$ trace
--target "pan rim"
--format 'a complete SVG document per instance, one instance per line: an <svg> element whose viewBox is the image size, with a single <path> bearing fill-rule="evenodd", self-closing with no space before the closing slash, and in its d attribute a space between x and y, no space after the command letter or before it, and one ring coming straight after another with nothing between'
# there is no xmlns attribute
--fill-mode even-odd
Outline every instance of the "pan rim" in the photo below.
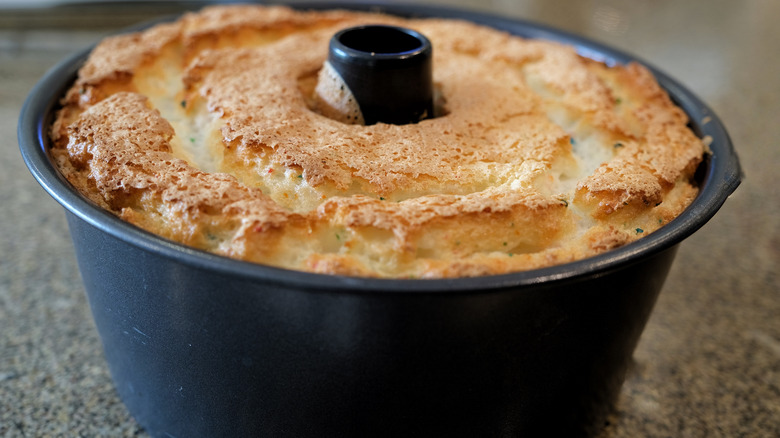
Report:
<svg viewBox="0 0 780 438"><path fill-rule="evenodd" d="M634 56L586 38L540 24L457 8L396 3L391 4L350 2L346 3L291 3L287 5L302 9L330 9L337 8L374 11L405 16L465 19L525 37L554 40L575 46L581 55L609 64L620 64L635 61L649 68L660 84L690 118L691 126L698 135L711 137L710 151L702 165L704 172L699 193L693 203L676 218L655 232L634 242L593 257L539 269L489 276L434 279L391 279L341 276L303 272L268 266L234 259L189 247L153 234L128 223L88 201L69 184L52 163L48 154L47 128L60 97L72 82L78 69L94 46L74 53L51 68L31 91L22 108L17 131L21 153L30 171L42 187L69 212L98 229L133 246L199 269L209 270L254 281L261 281L291 288L304 288L311 291L391 293L480 293L522 288L557 285L602 275L631 265L677 245L709 221L741 182L742 173L733 145L724 125L711 109L690 91L662 71ZM134 31L178 17L165 17L125 30Z"/></svg>

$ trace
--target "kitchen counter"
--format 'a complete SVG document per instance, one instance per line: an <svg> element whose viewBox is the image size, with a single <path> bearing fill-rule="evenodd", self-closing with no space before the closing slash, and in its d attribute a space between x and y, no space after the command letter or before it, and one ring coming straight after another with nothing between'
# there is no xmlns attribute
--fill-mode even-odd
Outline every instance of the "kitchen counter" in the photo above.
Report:
<svg viewBox="0 0 780 438"><path fill-rule="evenodd" d="M729 129L747 178L713 220L682 244L676 261L635 353L634 360L614 413L601 438L649 436L690 437L780 437L780 190L775 178L780 158L780 58L776 44L780 41L780 2L773 0L691 0L687 1L547 0L463 0L456 2L433 2L482 10L540 22L588 37L633 53L679 80L708 103ZM16 140L16 122L25 96L46 70L67 55L123 27L159 15L179 12L184 6L167 2L155 4L82 5L57 8L0 10L0 222L0 436L146 436L118 399L109 377L79 275L62 208L39 187L22 163Z"/></svg>

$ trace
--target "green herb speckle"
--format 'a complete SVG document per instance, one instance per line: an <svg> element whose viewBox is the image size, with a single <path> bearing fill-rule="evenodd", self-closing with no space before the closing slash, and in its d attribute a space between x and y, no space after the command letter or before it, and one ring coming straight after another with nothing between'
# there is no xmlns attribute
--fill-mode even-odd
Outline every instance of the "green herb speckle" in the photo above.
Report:
<svg viewBox="0 0 780 438"><path fill-rule="evenodd" d="M645 231L641 228L636 228L636 230L635 230L637 234L640 234L644 232Z"/></svg>
<svg viewBox="0 0 780 438"><path fill-rule="evenodd" d="M614 148L622 148L624 146L621 142L617 142L614 144Z"/></svg>
<svg viewBox="0 0 780 438"><path fill-rule="evenodd" d="M182 100L180 103L181 107L184 108L186 107L186 100Z"/></svg>

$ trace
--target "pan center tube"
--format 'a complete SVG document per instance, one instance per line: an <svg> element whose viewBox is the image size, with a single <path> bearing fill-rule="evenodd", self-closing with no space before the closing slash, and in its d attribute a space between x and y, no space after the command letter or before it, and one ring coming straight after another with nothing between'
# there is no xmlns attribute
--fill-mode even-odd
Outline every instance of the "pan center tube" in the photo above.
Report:
<svg viewBox="0 0 780 438"><path fill-rule="evenodd" d="M418 32L403 27L383 25L368 25L344 29L336 33L330 40L328 58L320 72L315 92L321 114L346 123L371 125L377 123L383 123L399 125L419 122L434 115L434 91L432 75L432 46L429 40Z"/></svg>

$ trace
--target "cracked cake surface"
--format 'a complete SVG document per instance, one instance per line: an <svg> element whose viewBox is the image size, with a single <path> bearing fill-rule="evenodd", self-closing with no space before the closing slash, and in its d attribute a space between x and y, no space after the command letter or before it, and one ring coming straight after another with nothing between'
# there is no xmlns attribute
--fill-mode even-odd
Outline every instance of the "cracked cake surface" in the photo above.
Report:
<svg viewBox="0 0 780 438"><path fill-rule="evenodd" d="M93 50L66 96L51 128L52 154L61 172L84 196L127 221L163 237L221 255L294 270L356 276L433 278L499 274L555 265L599 254L650 234L682 212L698 193L692 177L707 148L688 127L685 113L675 106L647 69L638 64L610 66L579 56L574 48L547 41L525 39L463 21L440 19L406 19L380 14L339 11L299 11L278 6L214 6L141 32L107 38ZM434 82L441 107L439 116L407 125L343 123L318 111L314 90L328 52L328 39L340 29L364 24L394 24L418 30L432 41Z"/></svg>

